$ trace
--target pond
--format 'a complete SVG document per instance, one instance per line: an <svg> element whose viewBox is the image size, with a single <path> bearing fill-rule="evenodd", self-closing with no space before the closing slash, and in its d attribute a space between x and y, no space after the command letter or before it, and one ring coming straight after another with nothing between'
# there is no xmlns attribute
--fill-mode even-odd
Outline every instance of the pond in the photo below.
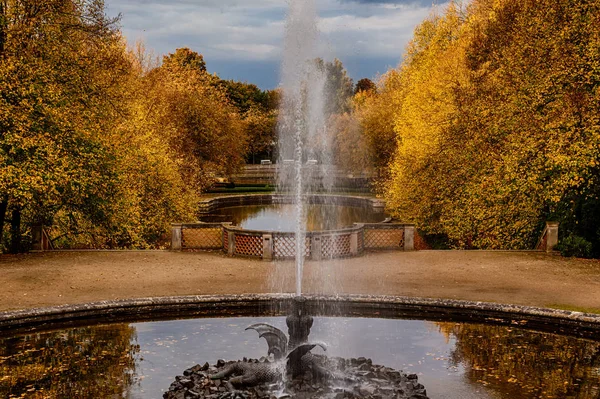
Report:
<svg viewBox="0 0 600 399"><path fill-rule="evenodd" d="M295 232L295 223L291 215L295 214L295 206L291 204L277 204L275 205L250 205L222 208L217 210L208 218L203 218L203 221L227 221L248 230L262 230L286 232ZM381 222L387 217L383 211L376 211L371 208L323 204L311 204L306 206L306 231L313 231L334 230L352 226L354 222L375 223Z"/></svg>
<svg viewBox="0 0 600 399"><path fill-rule="evenodd" d="M369 357L375 363L416 374L431 398L479 399L540 398L597 398L600 394L600 342L505 326L398 319L315 317L310 340L328 343L328 356ZM287 332L284 317L236 317L180 320L102 325L14 336L0 340L0 397L100 398L161 398L175 377L191 366L207 362L214 364L218 359L237 360L244 357L258 358L266 354L268 344L254 331L243 331L246 326L258 322L268 322Z"/></svg>

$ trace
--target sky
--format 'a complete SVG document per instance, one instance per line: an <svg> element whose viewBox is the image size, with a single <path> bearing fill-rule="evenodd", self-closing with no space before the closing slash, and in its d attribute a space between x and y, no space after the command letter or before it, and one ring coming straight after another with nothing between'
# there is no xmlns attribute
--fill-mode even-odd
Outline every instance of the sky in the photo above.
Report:
<svg viewBox="0 0 600 399"><path fill-rule="evenodd" d="M177 48L186 47L203 54L209 72L216 73L222 78L254 83L263 89L272 89L278 86L284 34L285 18L289 0L104 0L110 16L121 15L121 28L130 45L141 39L157 56L174 52ZM431 13L433 7L443 7L444 3L440 0L317 0L322 57L327 60L340 59L354 82L365 77L376 80L377 76L398 65L416 26Z"/></svg>

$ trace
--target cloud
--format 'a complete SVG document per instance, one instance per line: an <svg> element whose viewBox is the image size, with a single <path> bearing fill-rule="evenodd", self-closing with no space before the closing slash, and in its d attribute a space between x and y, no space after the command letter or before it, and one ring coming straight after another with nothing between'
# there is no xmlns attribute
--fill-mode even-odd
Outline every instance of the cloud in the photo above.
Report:
<svg viewBox="0 0 600 399"><path fill-rule="evenodd" d="M139 39L144 40L147 46L160 54L166 54L180 47L188 47L203 54L210 71L211 63L222 66L228 62L238 64L241 72L245 63L274 65L281 61L287 0L105 0L109 15L122 14L122 31L131 43ZM319 0L319 26L323 41L320 52L324 58L357 59L365 58L358 65L367 66L369 60L383 60L387 63L397 64L416 25L430 13L431 1L419 0ZM228 68L228 74L234 73L234 69ZM377 70L371 64L370 70ZM272 76L272 68L267 72Z"/></svg>
<svg viewBox="0 0 600 399"><path fill-rule="evenodd" d="M407 5L416 5L422 7L430 7L434 4L439 3L434 0L338 0L344 3L350 3L371 4L375 4L379 5L384 4Z"/></svg>

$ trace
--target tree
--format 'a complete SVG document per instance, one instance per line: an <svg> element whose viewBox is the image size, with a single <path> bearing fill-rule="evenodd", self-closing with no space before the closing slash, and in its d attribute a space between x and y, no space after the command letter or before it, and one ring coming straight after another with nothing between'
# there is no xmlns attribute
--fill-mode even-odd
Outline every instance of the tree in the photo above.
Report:
<svg viewBox="0 0 600 399"><path fill-rule="evenodd" d="M357 92L353 100L356 105L354 113L360 124L372 158L372 163L376 170L380 182L385 181L389 174L389 166L397 147L397 136L394 128L396 115L399 105L394 95L400 88L401 80L399 75L396 71L392 70L382 77L382 86L380 92L364 91Z"/></svg>
<svg viewBox="0 0 600 399"><path fill-rule="evenodd" d="M376 93L377 89L377 87L373 81L367 78L361 78L357 83L355 87L354 94L357 94L361 92L371 92Z"/></svg>
<svg viewBox="0 0 600 399"><path fill-rule="evenodd" d="M600 162L599 108L600 60L600 5L588 0L572 0L558 4L551 1L477 0L464 9L452 1L443 15L433 15L418 27L401 66L384 80L383 87L393 78L396 82L388 101L398 142L386 187L386 197L396 217L414 221L425 233L446 235L451 245L469 248L532 248L546 220L559 220L568 232L593 243L594 251L599 254L600 236L595 226L599 209L597 175Z"/></svg>
<svg viewBox="0 0 600 399"><path fill-rule="evenodd" d="M264 112L262 109L252 108L245 114L244 120L246 132L248 139L248 151L247 160L253 163L261 159L271 159L273 153L276 138L277 116L277 111Z"/></svg>
<svg viewBox="0 0 600 399"><path fill-rule="evenodd" d="M187 48L177 48L175 53L171 53L163 57L163 68L169 68L174 65L181 68L188 69L199 72L206 72L206 65L204 59L202 55Z"/></svg>
<svg viewBox="0 0 600 399"><path fill-rule="evenodd" d="M235 106L244 122L244 126L248 140L248 152L246 155L247 162L255 163L258 159L271 159L276 141L276 129L278 114L279 98L279 94L277 90L263 91L258 86L249 83L230 80L219 80L217 87L224 92L231 105Z"/></svg>
<svg viewBox="0 0 600 399"><path fill-rule="evenodd" d="M372 158L371 149L361 127L360 123L352 113L345 113L332 116L328 124L328 128L332 130L335 137L335 147L333 151L334 157L334 162L337 167L348 172L359 174L372 171Z"/></svg>
<svg viewBox="0 0 600 399"><path fill-rule="evenodd" d="M81 247L157 247L162 246L171 222L178 220L194 220L200 193L217 175L230 173L242 163L246 150L246 139L241 118L236 109L229 104L223 90L215 87L217 78L206 73L202 56L187 49L181 49L163 59L163 66L157 67L140 44L134 52L129 52L114 19L105 18L103 0L0 0L0 244L14 252L26 250L28 226L35 223L51 225L54 244ZM1 231L10 218L10 245L3 245Z"/></svg>
<svg viewBox="0 0 600 399"><path fill-rule="evenodd" d="M1 52L0 63L0 189L4 194L1 208L12 212L11 251L21 251L21 220L45 221L59 207L98 209L102 207L101 190L110 190L110 184L99 184L111 163L109 152L98 135L91 133L105 131L110 123L107 114L115 82L125 64L121 53L113 51L121 45L115 29L116 20L108 20L103 13L102 0L76 1L60 1L4 0L0 9ZM69 196L72 191L79 193L76 197Z"/></svg>
<svg viewBox="0 0 600 399"><path fill-rule="evenodd" d="M337 58L332 62L325 62L321 59L316 60L318 67L322 70L325 75L325 86L324 90L325 96L325 115L327 117L333 114L339 114L350 111L351 107L350 101L353 94L353 86L352 79L348 77L341 61Z"/></svg>

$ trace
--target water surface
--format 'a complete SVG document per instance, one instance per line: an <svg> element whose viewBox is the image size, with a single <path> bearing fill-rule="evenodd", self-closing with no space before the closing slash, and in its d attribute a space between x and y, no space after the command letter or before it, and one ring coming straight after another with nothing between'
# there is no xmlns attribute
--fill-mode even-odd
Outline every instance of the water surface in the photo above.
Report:
<svg viewBox="0 0 600 399"><path fill-rule="evenodd" d="M310 340L328 343L328 355L348 357L369 357L376 363L417 374L431 398L484 399L582 398L596 399L600 394L600 342L591 341L515 328L472 324L407 320L352 318L316 318ZM255 322L266 321L286 331L284 318L280 317L199 319L104 325L17 336L0 340L0 397L103 398L160 398L175 377L193 365L206 362L214 363L219 359L236 360L245 357L259 357L266 354L267 344L255 331L244 331L245 327Z"/></svg>
<svg viewBox="0 0 600 399"><path fill-rule="evenodd" d="M291 216L296 212L293 204L279 204L277 205L252 205L222 208L212 213L223 216L223 221L229 221L245 229L254 230L263 230L287 232L295 232L295 220ZM383 212L377 212L369 208L335 205L312 204L306 206L306 231L314 231L333 230L351 226L354 222L375 223L382 222L386 216Z"/></svg>

